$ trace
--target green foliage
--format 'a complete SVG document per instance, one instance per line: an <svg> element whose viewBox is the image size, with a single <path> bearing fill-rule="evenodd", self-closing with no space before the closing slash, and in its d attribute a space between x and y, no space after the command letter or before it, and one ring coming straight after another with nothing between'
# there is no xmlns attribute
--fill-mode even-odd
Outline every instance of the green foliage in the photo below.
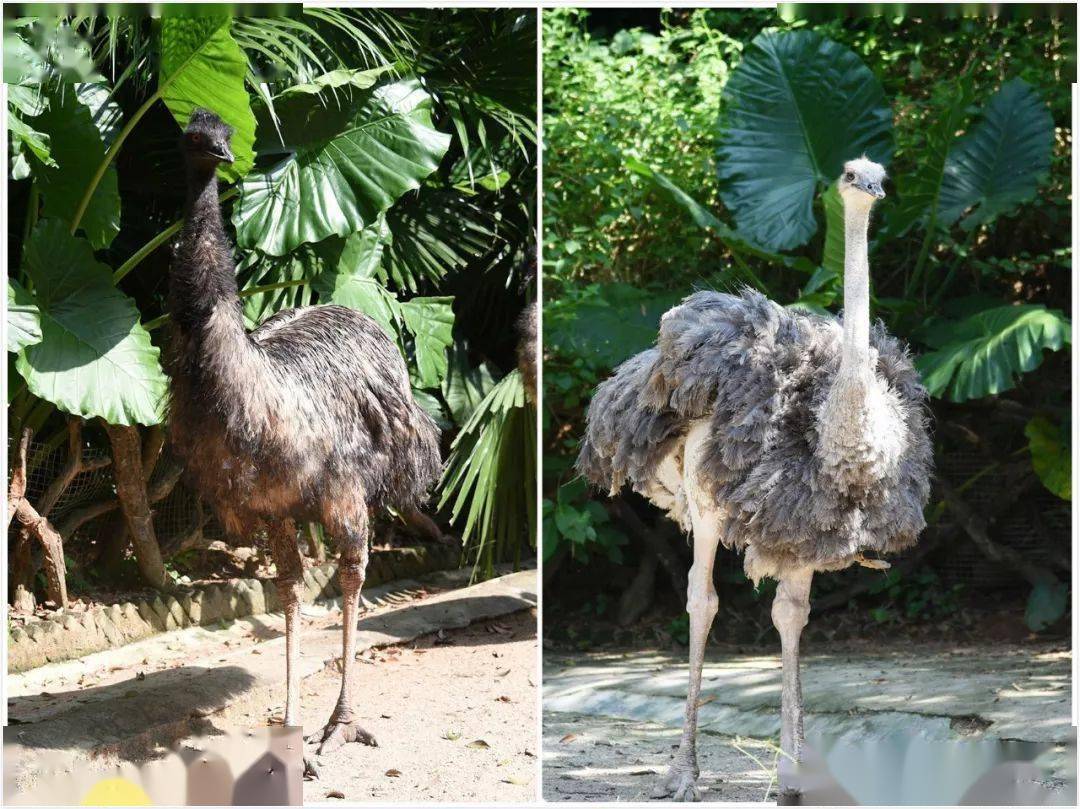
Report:
<svg viewBox="0 0 1080 809"><path fill-rule="evenodd" d="M1044 630L1063 616L1069 605L1069 588L1067 584L1062 582L1041 582L1032 589L1027 602L1025 613L1025 622L1032 631L1037 632Z"/></svg>
<svg viewBox="0 0 1080 809"><path fill-rule="evenodd" d="M869 610L871 617L878 623L899 623L907 621L934 621L947 617L958 609L958 598L964 586L956 583L950 587L944 586L937 574L931 569L927 568L904 575L895 570L889 570L867 591L871 594L883 596L881 604Z"/></svg>
<svg viewBox="0 0 1080 809"><path fill-rule="evenodd" d="M221 165L218 172L224 181L233 182L247 174L254 162L255 121L244 82L247 66L246 56L229 33L230 18L226 16L185 16L179 13L166 13L161 20L161 61L158 94L183 130L194 109L205 108L220 116L232 129L231 146L236 161L231 165Z"/></svg>
<svg viewBox="0 0 1080 809"><path fill-rule="evenodd" d="M305 9L287 17L256 18L192 15L172 6L157 21L144 16L22 18L5 27L5 78L10 81L11 178L13 271L8 293L13 313L9 347L23 379L9 416L61 437L66 428L59 410L122 424L158 422L166 382L159 360L169 257L166 247L180 227L183 169L176 142L193 109L207 107L231 126L235 164L219 168L223 204L236 232L238 281L246 324L253 328L284 308L334 302L369 313L392 336L406 360L417 400L450 432L469 427L456 442L451 466L471 473L446 477L442 498L463 521L482 565L522 556L531 537L522 492L501 484L536 467L524 394L513 396L516 337L508 327L525 303L521 275L531 251L536 166L529 145L535 140L535 31L532 14L519 11ZM498 450L470 464L470 448ZM456 345L452 374L447 352Z"/></svg>
<svg viewBox="0 0 1080 809"><path fill-rule="evenodd" d="M629 540L611 524L610 517L605 509L599 502L589 499L585 480L578 477L559 487L555 501L544 499L543 504L543 557L545 561L551 560L560 549L565 547L573 558L584 561L592 554L598 554L615 563L621 563L624 559L622 548Z"/></svg>
<svg viewBox="0 0 1080 809"><path fill-rule="evenodd" d="M931 322L920 332L922 341L934 350L917 358L916 365L931 396L947 396L951 401L961 402L1013 389L1019 374L1034 370L1042 363L1044 349L1057 350L1070 343L1070 323L1061 313L1038 305L1019 304L984 309L959 321L941 320Z"/></svg>
<svg viewBox="0 0 1080 809"><path fill-rule="evenodd" d="M613 31L600 36L585 10L545 14L546 73L556 77L545 85L545 490L552 519L560 489L570 481L590 394L619 362L653 343L658 316L670 305L699 287L730 291L746 284L789 306L835 317L842 306L844 245L842 204L834 184L843 161L866 152L889 169L888 197L876 205L870 245L873 314L908 343L932 395L933 422L972 431L988 462L1009 463L1030 454L1033 474L1057 494L1068 490L1068 361L1071 254L1070 227L1071 99L1065 89L1073 79L1075 39L1073 24L1054 15L937 15L927 11L858 17L788 8L781 18L769 10L698 9L660 12L653 30L620 30L608 12L602 22ZM907 613L945 614L957 605L954 597L938 608L918 595L880 593L884 621ZM952 451L972 452L949 429L934 430L939 471ZM1047 415L1047 424L1008 420L988 396ZM933 589L929 581L910 585L918 593ZM573 506L585 514L585 498Z"/></svg>
<svg viewBox="0 0 1080 809"><path fill-rule="evenodd" d="M811 207L821 187L837 179L845 161L862 154L879 163L887 163L892 153L892 117L879 82L853 51L812 31L783 33L763 32L750 43L725 89L727 112L722 129L718 161L721 195L726 206L733 211L739 232L770 249L790 249L806 243L818 227Z"/></svg>
<svg viewBox="0 0 1080 809"><path fill-rule="evenodd" d="M1068 420L1057 426L1044 416L1037 416L1029 421L1025 428L1025 434L1028 439L1028 448L1031 456L1033 468L1046 488L1057 496L1065 500L1071 500L1071 426Z"/></svg>
<svg viewBox="0 0 1080 809"><path fill-rule="evenodd" d="M489 577L494 575L494 561L509 558L519 562L523 548L519 539L524 527L529 547L535 548L536 505L535 486L536 477L535 410L527 401L520 373L515 369L496 384L476 407L453 443L442 481L440 507L450 506L453 521L465 516L463 535L466 559L471 560L475 575L480 572Z"/></svg>
<svg viewBox="0 0 1080 809"><path fill-rule="evenodd" d="M42 219L23 249L23 268L35 291L34 302L40 311L41 340L20 350L16 366L33 394L52 403L65 412L88 418L100 417L113 424L157 424L161 419L167 383L159 363L159 350L141 324L136 303L113 286L109 268L95 260L89 242L70 235L63 222Z"/></svg>
<svg viewBox="0 0 1080 809"><path fill-rule="evenodd" d="M240 198L233 215L239 246L281 256L307 242L317 242L333 235L344 236L370 226L404 193L414 189L437 168L450 143L450 137L433 128L431 96L415 81L402 81L351 93L349 100L329 87L317 93L282 94L274 103L287 156L266 170L252 172L242 180ZM278 130L264 124L258 144L260 153L281 152ZM281 206L282 198L295 201L291 206Z"/></svg>

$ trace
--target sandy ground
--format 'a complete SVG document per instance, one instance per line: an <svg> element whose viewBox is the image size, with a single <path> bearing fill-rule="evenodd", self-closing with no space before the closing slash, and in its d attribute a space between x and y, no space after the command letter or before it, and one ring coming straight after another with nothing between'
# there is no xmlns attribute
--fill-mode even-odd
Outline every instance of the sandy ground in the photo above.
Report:
<svg viewBox="0 0 1080 809"><path fill-rule="evenodd" d="M378 739L378 748L350 744L321 759L319 779L305 782L304 802L344 801L349 802L526 802L535 798L538 748L536 743L537 661L536 615L530 610L420 639L410 644L371 650L360 655L356 708L362 726ZM306 730L321 727L329 716L338 695L339 673L327 669L302 681L302 723ZM282 710L240 699L215 718L224 725L250 725Z"/></svg>
<svg viewBox="0 0 1080 809"><path fill-rule="evenodd" d="M679 743L680 730L652 722L630 721L606 717L546 712L544 719L544 758L543 797L547 801L649 801L649 791L665 772ZM757 802L776 799L773 782L775 750L766 743L756 740L702 733L698 742L699 766L701 770L698 787L703 802Z"/></svg>

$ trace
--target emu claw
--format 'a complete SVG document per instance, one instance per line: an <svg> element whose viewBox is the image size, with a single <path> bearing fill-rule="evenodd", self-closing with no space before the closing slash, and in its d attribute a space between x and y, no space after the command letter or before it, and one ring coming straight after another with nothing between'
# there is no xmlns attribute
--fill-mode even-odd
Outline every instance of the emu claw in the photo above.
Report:
<svg viewBox="0 0 1080 809"><path fill-rule="evenodd" d="M317 755L321 756L333 752L347 743L358 742L368 746L377 747L378 743L374 737L354 722L339 721L331 719L321 731L308 738L318 743Z"/></svg>
<svg viewBox="0 0 1080 809"><path fill-rule="evenodd" d="M318 780L320 776L319 771L314 759L305 756L303 760L303 780Z"/></svg>
<svg viewBox="0 0 1080 809"><path fill-rule="evenodd" d="M650 793L650 797L654 799L663 799L668 798L677 802L699 802L701 798L700 793L695 785L696 777L693 772L683 769L672 768L664 780L656 784Z"/></svg>

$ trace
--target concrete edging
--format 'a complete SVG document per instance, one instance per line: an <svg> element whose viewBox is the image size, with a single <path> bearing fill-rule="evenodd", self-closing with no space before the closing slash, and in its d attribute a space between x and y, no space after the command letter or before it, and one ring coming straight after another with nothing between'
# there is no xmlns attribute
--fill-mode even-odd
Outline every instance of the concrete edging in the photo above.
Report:
<svg viewBox="0 0 1080 809"><path fill-rule="evenodd" d="M43 619L34 618L24 626L13 626L9 629L8 650L8 673L19 673L50 663L78 658L91 653L121 646L159 633L195 626L206 626L243 617L276 611L280 606L273 581L249 578L195 586L184 592L159 594L152 599L95 607L82 614L62 611ZM395 580L457 567L459 556L456 550L447 546L423 546L372 551L365 584L375 586ZM306 567L303 579L305 602L330 599L340 595L335 561Z"/></svg>

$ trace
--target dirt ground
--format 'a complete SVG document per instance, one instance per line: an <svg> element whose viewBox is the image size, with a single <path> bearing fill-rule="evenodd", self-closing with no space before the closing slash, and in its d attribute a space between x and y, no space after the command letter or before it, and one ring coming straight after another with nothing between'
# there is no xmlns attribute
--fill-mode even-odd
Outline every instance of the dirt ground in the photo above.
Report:
<svg viewBox="0 0 1080 809"><path fill-rule="evenodd" d="M545 801L649 801L649 791L663 775L678 746L681 730L657 723L563 713L544 713L544 765L543 796ZM758 802L775 799L775 748L759 740L702 733L698 741L699 766L701 770L698 787L703 802Z"/></svg>
<svg viewBox="0 0 1080 809"><path fill-rule="evenodd" d="M334 801L429 802L530 802L535 796L538 748L536 743L537 665L536 614L531 610L435 635L429 635L407 645L369 650L360 657L355 708L362 726L378 739L377 749L351 743L320 760L320 779L305 782L304 802ZM326 722L337 698L340 677L336 670L326 669L303 681L301 693L302 721L305 730L319 728ZM250 725L282 711L240 698L214 719L229 725Z"/></svg>

